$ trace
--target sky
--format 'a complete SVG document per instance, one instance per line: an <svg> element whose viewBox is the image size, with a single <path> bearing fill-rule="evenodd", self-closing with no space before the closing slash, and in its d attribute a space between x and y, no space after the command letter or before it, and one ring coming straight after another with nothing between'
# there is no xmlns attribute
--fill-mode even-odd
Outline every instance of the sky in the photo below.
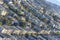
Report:
<svg viewBox="0 0 60 40"><path fill-rule="evenodd" d="M60 0L46 0L50 2L51 2L60 6Z"/></svg>

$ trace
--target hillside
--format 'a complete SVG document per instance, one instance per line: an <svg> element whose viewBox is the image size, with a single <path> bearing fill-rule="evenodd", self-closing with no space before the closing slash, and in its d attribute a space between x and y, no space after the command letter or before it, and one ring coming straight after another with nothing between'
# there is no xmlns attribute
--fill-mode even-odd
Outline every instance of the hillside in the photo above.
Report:
<svg viewBox="0 0 60 40"><path fill-rule="evenodd" d="M12 40L59 40L60 38L59 39L60 35L60 6L57 5L49 2L45 0L0 0L0 38L3 38L4 40L4 38L8 40L9 37L9 40L11 39Z"/></svg>

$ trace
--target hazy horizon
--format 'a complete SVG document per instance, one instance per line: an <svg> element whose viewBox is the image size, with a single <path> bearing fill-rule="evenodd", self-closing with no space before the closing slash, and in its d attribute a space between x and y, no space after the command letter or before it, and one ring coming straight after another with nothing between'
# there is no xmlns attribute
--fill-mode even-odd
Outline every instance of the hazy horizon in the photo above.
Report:
<svg viewBox="0 0 60 40"><path fill-rule="evenodd" d="M60 0L46 0L50 2L51 2L60 6Z"/></svg>

